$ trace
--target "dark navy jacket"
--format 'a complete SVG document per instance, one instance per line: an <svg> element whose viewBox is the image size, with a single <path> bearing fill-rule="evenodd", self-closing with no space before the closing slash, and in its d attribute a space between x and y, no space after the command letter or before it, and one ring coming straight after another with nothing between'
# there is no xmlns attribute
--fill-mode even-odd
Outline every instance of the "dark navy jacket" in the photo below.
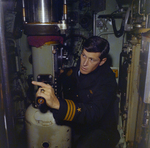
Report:
<svg viewBox="0 0 150 148"><path fill-rule="evenodd" d="M53 110L53 114L55 119L57 123L68 122L75 130L78 134L89 131L95 129L101 129L109 133L111 131L115 131L117 128L117 122L115 114L115 107L114 103L116 98L116 82L115 75L107 63L105 63L89 74L85 75L78 76L79 68L79 66L68 71L64 72L63 76L62 77L62 81L64 88L64 99L59 99L60 103L60 109L58 110Z"/></svg>

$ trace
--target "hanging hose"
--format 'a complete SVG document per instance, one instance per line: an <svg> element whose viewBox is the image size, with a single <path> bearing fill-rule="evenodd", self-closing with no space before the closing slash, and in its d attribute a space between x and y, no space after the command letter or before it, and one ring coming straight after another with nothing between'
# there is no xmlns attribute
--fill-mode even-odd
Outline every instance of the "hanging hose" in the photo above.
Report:
<svg viewBox="0 0 150 148"><path fill-rule="evenodd" d="M116 27L116 23L114 17L112 15L112 24L115 36L118 38L122 36L124 32L124 21L123 19L121 25L120 30L117 30Z"/></svg>
<svg viewBox="0 0 150 148"><path fill-rule="evenodd" d="M115 14L121 11L120 9L118 10L117 10L110 14L106 15L99 15L98 18L110 18L112 21L112 25L115 36L118 38L122 36L124 32L124 27L125 21L124 23L124 18L121 18L124 16L120 15L116 14L118 15ZM116 27L116 23L115 19L122 19L122 21L121 26L119 30L118 31Z"/></svg>

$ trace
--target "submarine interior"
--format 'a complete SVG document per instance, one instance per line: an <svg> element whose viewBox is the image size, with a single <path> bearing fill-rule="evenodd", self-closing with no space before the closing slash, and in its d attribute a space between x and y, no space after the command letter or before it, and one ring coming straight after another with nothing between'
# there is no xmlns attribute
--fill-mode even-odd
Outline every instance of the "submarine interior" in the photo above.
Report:
<svg viewBox="0 0 150 148"><path fill-rule="evenodd" d="M66 126L58 126L55 121L51 112L43 114L39 111L35 95L37 88L30 84L32 80L40 81L48 83L53 86L56 96L57 96L60 90L58 79L62 69L74 66L76 66L82 50L82 46L85 40L92 36L99 36L108 40L110 44L109 63L115 75L118 86L117 92L119 113L118 118L118 129L121 139L115 148L150 148L150 70L150 55L149 51L150 47L150 0L0 0L0 90L0 148L71 148L71 129Z"/></svg>

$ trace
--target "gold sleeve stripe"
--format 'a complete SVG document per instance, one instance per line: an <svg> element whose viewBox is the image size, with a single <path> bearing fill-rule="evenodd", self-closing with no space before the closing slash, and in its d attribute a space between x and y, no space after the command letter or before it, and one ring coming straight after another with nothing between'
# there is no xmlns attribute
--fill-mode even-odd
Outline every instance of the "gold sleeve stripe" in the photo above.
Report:
<svg viewBox="0 0 150 148"><path fill-rule="evenodd" d="M69 103L67 99L64 100L67 102L68 110L67 108L67 113L64 119L65 120L67 120L68 115L70 111L70 107Z"/></svg>
<svg viewBox="0 0 150 148"><path fill-rule="evenodd" d="M68 121L72 121L75 115L76 108L75 103L71 100L69 100L65 99L67 103L68 108L67 111L66 115L64 119L64 120Z"/></svg>
<svg viewBox="0 0 150 148"><path fill-rule="evenodd" d="M69 121L72 121L75 115L76 107L73 101L71 100L69 100L71 104L72 108L71 113L70 111L70 116L68 118Z"/></svg>
<svg viewBox="0 0 150 148"><path fill-rule="evenodd" d="M72 115L73 111L73 109L74 107L72 102L70 101L72 100L68 100L70 104L70 114L69 114L67 119L69 122Z"/></svg>
<svg viewBox="0 0 150 148"><path fill-rule="evenodd" d="M70 114L68 118L69 121L72 121L71 119L72 119L73 116L74 118L74 112L73 112L75 107L74 102L70 100L71 106L72 106Z"/></svg>
<svg viewBox="0 0 150 148"><path fill-rule="evenodd" d="M73 106L73 111L70 121L72 121L75 115L76 109L76 107L73 101L72 100Z"/></svg>

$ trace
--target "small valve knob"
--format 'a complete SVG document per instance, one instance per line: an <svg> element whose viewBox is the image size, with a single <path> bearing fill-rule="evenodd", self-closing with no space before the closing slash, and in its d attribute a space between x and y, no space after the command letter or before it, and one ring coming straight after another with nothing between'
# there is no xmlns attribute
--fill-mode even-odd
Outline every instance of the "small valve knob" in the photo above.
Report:
<svg viewBox="0 0 150 148"><path fill-rule="evenodd" d="M46 113L48 109L48 105L47 107L45 98L41 97L37 97L37 100L36 101L39 109L42 113Z"/></svg>

